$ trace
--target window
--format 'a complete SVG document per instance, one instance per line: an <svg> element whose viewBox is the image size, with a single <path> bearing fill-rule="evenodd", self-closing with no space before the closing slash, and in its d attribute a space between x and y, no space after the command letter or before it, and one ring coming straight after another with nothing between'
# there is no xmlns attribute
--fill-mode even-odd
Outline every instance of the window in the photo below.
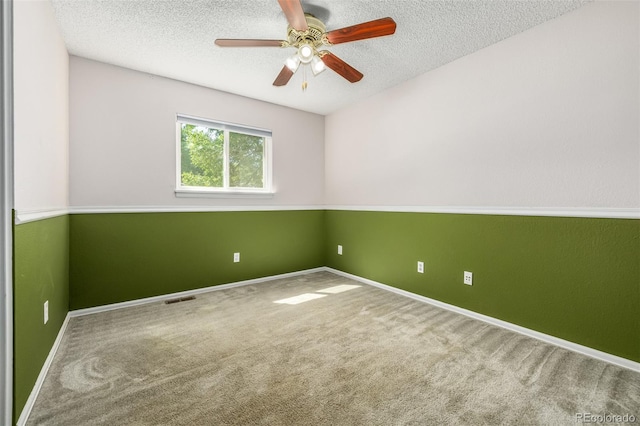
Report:
<svg viewBox="0 0 640 426"><path fill-rule="evenodd" d="M177 196L227 196L240 195L255 196L271 194L271 132L267 130L245 127L238 125L179 115L178 114L176 130L177 146Z"/></svg>

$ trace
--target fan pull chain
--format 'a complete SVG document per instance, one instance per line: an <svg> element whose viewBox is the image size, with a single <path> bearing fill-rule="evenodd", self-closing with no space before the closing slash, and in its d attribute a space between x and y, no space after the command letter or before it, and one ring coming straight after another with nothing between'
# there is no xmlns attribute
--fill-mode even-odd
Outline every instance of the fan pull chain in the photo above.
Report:
<svg viewBox="0 0 640 426"><path fill-rule="evenodd" d="M306 76L306 66L303 66L303 75L302 90L303 92L306 91L308 84Z"/></svg>

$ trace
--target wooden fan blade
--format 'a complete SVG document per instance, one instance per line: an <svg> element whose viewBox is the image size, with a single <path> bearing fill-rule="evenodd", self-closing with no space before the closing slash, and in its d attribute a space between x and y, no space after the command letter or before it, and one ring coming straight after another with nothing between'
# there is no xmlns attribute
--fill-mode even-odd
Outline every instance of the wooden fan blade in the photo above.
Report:
<svg viewBox="0 0 640 426"><path fill-rule="evenodd" d="M216 39L215 44L222 47L282 47L284 41L276 40L252 39Z"/></svg>
<svg viewBox="0 0 640 426"><path fill-rule="evenodd" d="M308 28L307 22L301 5L300 0L278 0L279 3L291 27L299 32L306 31Z"/></svg>
<svg viewBox="0 0 640 426"><path fill-rule="evenodd" d="M293 75L294 73L285 65L273 83L274 86L283 86L287 84Z"/></svg>
<svg viewBox="0 0 640 426"><path fill-rule="evenodd" d="M321 58L325 65L352 83L358 82L363 78L363 74L330 52L326 51L326 52Z"/></svg>
<svg viewBox="0 0 640 426"><path fill-rule="evenodd" d="M326 37L331 44L337 44L394 34L396 29L396 23L392 18L388 17L387 18L383 18L332 31L326 33Z"/></svg>

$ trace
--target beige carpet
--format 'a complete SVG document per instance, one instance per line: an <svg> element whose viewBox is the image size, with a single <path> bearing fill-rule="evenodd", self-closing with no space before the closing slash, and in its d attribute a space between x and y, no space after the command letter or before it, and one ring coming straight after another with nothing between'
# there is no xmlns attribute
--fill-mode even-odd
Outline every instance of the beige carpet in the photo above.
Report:
<svg viewBox="0 0 640 426"><path fill-rule="evenodd" d="M423 303L325 272L207 293L194 300L169 305L161 303L72 318L27 424L34 425L325 425L518 424L576 424L576 413L640 415L640 374L596 360ZM305 293L325 296L297 304L273 303ZM344 287L320 294L320 290L344 285L358 286L339 293Z"/></svg>

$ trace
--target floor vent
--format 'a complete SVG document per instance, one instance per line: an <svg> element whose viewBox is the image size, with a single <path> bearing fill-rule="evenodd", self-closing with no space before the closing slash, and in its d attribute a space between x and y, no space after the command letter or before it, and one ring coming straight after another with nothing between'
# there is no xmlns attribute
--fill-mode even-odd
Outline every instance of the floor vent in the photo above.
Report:
<svg viewBox="0 0 640 426"><path fill-rule="evenodd" d="M172 304L185 301L195 300L197 298L194 296L187 296L189 297L185 297L167 300L166 299L165 304Z"/></svg>

